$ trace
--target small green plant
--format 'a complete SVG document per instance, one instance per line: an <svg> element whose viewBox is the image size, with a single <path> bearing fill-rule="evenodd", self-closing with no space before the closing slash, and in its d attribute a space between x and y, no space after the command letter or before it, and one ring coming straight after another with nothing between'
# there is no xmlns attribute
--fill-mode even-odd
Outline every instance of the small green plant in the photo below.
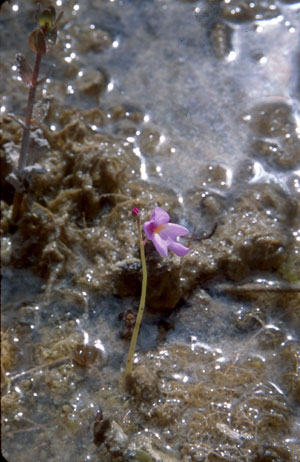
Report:
<svg viewBox="0 0 300 462"><path fill-rule="evenodd" d="M178 256L183 257L188 253L190 249L177 241L177 238L182 236L190 240L202 241L211 238L214 234L218 225L216 222L212 230L208 235L201 237L185 236L190 232L184 226L169 222L170 218L169 214L159 207L155 207L151 216L150 221L144 222L144 230L146 237L143 241L139 209L135 207L131 212L137 221L140 252L142 267L142 287L139 308L132 336L125 369L125 379L129 379L132 375L133 362L136 345L140 327L144 311L146 299L147 283L147 270L144 247L148 241L152 241L159 254L163 257L167 257L169 250Z"/></svg>
<svg viewBox="0 0 300 462"><path fill-rule="evenodd" d="M185 247L181 243L177 242L177 237L186 235L189 231L183 226L169 222L170 218L167 212L159 207L155 207L150 220L144 224L144 229L146 236L145 240L143 240L141 227L140 212L137 208L132 209L132 213L137 219L140 253L142 265L142 288L139 308L132 336L126 365L125 372L125 377L130 377L132 373L133 361L137 340L145 306L147 285L147 269L144 248L145 245L148 240L152 241L156 249L162 257L168 257L168 250L172 251L177 255L181 257L185 255L189 252L189 248Z"/></svg>
<svg viewBox="0 0 300 462"><path fill-rule="evenodd" d="M43 173L39 164L31 165L28 164L28 156L30 141L31 131L37 128L37 124L42 121L40 115L34 114L35 99L37 87L45 82L47 75L39 80L39 74L42 57L50 51L56 43L57 39L57 29L58 23L64 13L62 11L56 18L56 12L54 6L50 6L40 12L38 19L39 27L32 31L28 39L29 48L35 53L35 59L34 68L32 69L23 56L19 53L16 57L19 73L23 81L29 88L26 112L24 121L16 118L15 116L11 115L23 128L23 132L19 157L17 166L15 170L8 178L15 188L12 215L11 219L12 223L17 223L22 214L22 206L25 198L26 190L26 182L30 176L35 173Z"/></svg>

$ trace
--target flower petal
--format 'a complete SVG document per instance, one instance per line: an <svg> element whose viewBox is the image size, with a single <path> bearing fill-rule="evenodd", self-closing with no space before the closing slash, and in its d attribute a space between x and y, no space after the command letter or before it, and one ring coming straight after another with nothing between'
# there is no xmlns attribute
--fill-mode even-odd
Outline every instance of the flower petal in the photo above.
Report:
<svg viewBox="0 0 300 462"><path fill-rule="evenodd" d="M168 223L170 219L170 218L169 214L159 207L155 207L153 212L151 216L151 221L155 223L156 227L162 224Z"/></svg>
<svg viewBox="0 0 300 462"><path fill-rule="evenodd" d="M164 239L168 239L176 241L177 236L182 236L189 233L189 231L184 227L180 225L172 223L167 223L164 227L160 232L160 236Z"/></svg>
<svg viewBox="0 0 300 462"><path fill-rule="evenodd" d="M166 257L168 256L168 248L167 241L162 239L159 234L153 234L153 236L152 241L156 249L159 253L161 256Z"/></svg>
<svg viewBox="0 0 300 462"><path fill-rule="evenodd" d="M155 226L153 222L154 221L148 221L144 223L144 231L148 239L151 240L153 239L153 237Z"/></svg>
<svg viewBox="0 0 300 462"><path fill-rule="evenodd" d="M170 242L168 246L170 250L174 252L176 255L181 257L185 255L189 252L190 249L177 242L173 241L171 242Z"/></svg>

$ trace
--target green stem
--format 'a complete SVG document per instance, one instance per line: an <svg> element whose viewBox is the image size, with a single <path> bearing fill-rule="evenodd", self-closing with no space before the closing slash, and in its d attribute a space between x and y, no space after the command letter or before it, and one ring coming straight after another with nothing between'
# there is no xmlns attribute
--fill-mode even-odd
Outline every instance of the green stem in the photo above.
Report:
<svg viewBox="0 0 300 462"><path fill-rule="evenodd" d="M132 373L133 359L140 327L144 311L145 306L147 283L147 271L145 255L141 229L140 216L137 217L138 223L138 230L140 250L140 254L142 265L142 288L139 308L134 329L132 336L125 370L125 377L130 376Z"/></svg>

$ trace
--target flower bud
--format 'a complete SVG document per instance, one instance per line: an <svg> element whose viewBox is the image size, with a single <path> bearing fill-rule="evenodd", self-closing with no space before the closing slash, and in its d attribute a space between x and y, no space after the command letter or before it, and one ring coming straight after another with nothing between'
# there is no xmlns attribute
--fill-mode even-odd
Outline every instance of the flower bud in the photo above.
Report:
<svg viewBox="0 0 300 462"><path fill-rule="evenodd" d="M46 47L44 35L41 29L35 29L30 35L28 41L29 45L31 49L34 53L42 55L46 53Z"/></svg>
<svg viewBox="0 0 300 462"><path fill-rule="evenodd" d="M138 208L136 207L135 206L132 210L132 215L135 216L139 216L140 214L140 212Z"/></svg>

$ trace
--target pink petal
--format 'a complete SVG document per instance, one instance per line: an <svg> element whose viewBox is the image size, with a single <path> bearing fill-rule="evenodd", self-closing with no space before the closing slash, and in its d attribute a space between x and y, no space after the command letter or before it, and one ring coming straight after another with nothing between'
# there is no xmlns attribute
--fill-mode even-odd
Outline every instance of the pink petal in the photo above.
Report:
<svg viewBox="0 0 300 462"><path fill-rule="evenodd" d="M160 236L164 239L168 239L176 241L177 236L182 236L189 233L189 231L184 227L180 225L172 223L167 223L164 228L159 232Z"/></svg>
<svg viewBox="0 0 300 462"><path fill-rule="evenodd" d="M168 256L168 248L167 241L163 240L160 236L159 234L153 234L153 236L152 240L155 247L161 256L166 257Z"/></svg>
<svg viewBox="0 0 300 462"><path fill-rule="evenodd" d="M151 217L151 221L155 223L156 227L162 224L168 223L170 219L170 218L169 214L159 207L155 207Z"/></svg>
<svg viewBox="0 0 300 462"><path fill-rule="evenodd" d="M177 242L173 241L172 241L168 246L170 250L174 252L176 255L181 257L185 255L189 252L190 249Z"/></svg>
<svg viewBox="0 0 300 462"><path fill-rule="evenodd" d="M153 232L155 228L153 221L148 221L144 223L144 231L148 239L151 240L153 239Z"/></svg>

